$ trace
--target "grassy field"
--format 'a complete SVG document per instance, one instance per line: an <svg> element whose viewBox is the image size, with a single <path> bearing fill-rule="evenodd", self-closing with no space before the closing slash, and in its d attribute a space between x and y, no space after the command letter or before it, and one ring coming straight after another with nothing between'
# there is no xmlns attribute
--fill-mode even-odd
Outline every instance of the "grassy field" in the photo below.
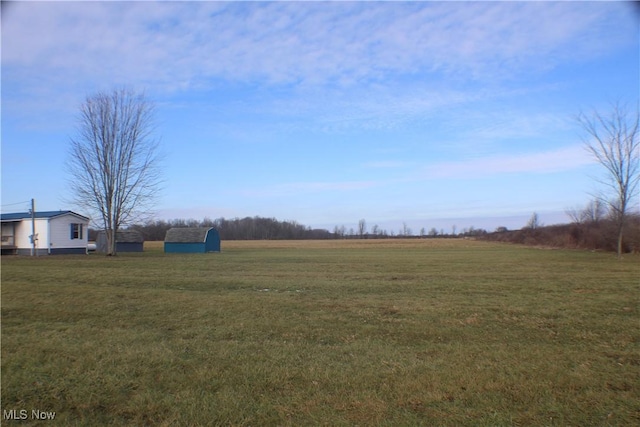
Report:
<svg viewBox="0 0 640 427"><path fill-rule="evenodd" d="M385 240L377 241L223 242L223 254L163 254L160 244L151 243L144 254L122 254L114 259L102 256L2 257L2 389L3 425L42 425L32 417L32 410L55 412L54 425L297 425L569 426L636 425L640 424L640 257L630 255L620 261L610 254L563 250L548 250L465 240ZM29 411L25 421L8 421L8 410Z"/></svg>

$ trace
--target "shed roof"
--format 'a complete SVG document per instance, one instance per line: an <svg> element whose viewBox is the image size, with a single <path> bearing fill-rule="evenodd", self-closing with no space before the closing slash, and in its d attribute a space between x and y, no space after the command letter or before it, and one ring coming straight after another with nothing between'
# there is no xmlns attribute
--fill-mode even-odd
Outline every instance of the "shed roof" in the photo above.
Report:
<svg viewBox="0 0 640 427"><path fill-rule="evenodd" d="M199 227L197 228L172 228L167 231L165 238L165 242L172 243L182 243L205 242L208 231L214 229L211 227Z"/></svg>
<svg viewBox="0 0 640 427"><path fill-rule="evenodd" d="M122 230L116 232L116 242L121 243L143 243L144 239L143 235L139 232L134 230ZM98 232L98 235L104 235L106 231L102 230Z"/></svg>
<svg viewBox="0 0 640 427"><path fill-rule="evenodd" d="M89 222L89 218L69 210L61 210L57 211L36 211L35 218L39 219L44 218L52 218L69 214L74 215L83 219ZM18 213L6 213L0 214L0 221L6 222L11 221L18 221L24 219L30 219L32 216L30 212L20 212Z"/></svg>

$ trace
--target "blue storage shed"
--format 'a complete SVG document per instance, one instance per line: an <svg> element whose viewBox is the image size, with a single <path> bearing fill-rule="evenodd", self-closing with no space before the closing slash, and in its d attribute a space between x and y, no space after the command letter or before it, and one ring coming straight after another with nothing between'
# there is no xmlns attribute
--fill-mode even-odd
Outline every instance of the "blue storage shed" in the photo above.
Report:
<svg viewBox="0 0 640 427"><path fill-rule="evenodd" d="M220 252L221 248L220 241L220 237L218 231L212 227L201 227L199 228L172 228L167 231L164 243L164 249L165 253L195 253Z"/></svg>

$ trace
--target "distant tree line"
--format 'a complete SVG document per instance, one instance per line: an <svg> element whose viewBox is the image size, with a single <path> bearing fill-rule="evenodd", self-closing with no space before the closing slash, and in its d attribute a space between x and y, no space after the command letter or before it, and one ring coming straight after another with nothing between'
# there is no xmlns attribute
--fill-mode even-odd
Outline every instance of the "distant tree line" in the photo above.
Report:
<svg viewBox="0 0 640 427"><path fill-rule="evenodd" d="M128 227L139 231L147 241L164 241L166 231L175 227L216 227L222 240L285 240L308 239L327 239L332 238L331 233L324 229L312 229L292 220L288 221L280 221L274 218L256 217L251 217L227 219L223 218L214 219L206 218L202 220L189 219L153 220Z"/></svg>
<svg viewBox="0 0 640 427"><path fill-rule="evenodd" d="M313 239L378 239L401 238L429 238L478 237L488 234L487 230L471 227L465 228L456 234L456 227L449 233L442 229L431 228L427 231L424 227L416 235L405 222L399 230L387 230L375 225L368 232L364 218L359 221L357 229L351 228L347 229L344 225L334 227L333 231L308 227L293 220L281 221L274 218L255 216L251 217L229 219L223 218L214 219L206 218L202 220L190 219L152 220L130 226L128 229L139 231L147 241L163 241L168 229L176 227L215 227L223 240L290 240ZM89 239L95 240L96 230L90 230Z"/></svg>
<svg viewBox="0 0 640 427"><path fill-rule="evenodd" d="M409 238L434 238L473 237L485 235L487 231L483 229L477 229L472 226L467 228L462 229L460 233L456 233L456 226L454 225L450 233L442 229L437 229L433 227L427 231L423 226L417 235L404 221L402 227L397 231L383 229L376 224L372 225L370 232L367 228L367 224L365 219L360 219L358 223L357 229L351 228L347 229L344 225L334 227L332 234L332 238L341 239L350 239L354 238L365 239Z"/></svg>

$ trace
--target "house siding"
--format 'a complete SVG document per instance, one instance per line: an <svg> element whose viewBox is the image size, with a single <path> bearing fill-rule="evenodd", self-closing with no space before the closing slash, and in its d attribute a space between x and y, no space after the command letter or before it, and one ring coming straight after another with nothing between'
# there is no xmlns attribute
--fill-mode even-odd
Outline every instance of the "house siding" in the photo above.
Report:
<svg viewBox="0 0 640 427"><path fill-rule="evenodd" d="M86 250L88 242L87 234L88 235L87 224L84 220L73 215L65 215L50 219L50 230L51 236L50 247L53 252L61 249L78 248L82 247ZM71 239L70 232L70 228L73 223L82 224L82 239Z"/></svg>
<svg viewBox="0 0 640 427"><path fill-rule="evenodd" d="M25 249L26 247L30 251L32 244L29 237L32 233L32 220L23 220L20 222L15 223L15 245L19 248ZM37 250L41 249L45 251L48 249L49 239L47 228L47 219L35 219L35 232L38 237L36 248Z"/></svg>

